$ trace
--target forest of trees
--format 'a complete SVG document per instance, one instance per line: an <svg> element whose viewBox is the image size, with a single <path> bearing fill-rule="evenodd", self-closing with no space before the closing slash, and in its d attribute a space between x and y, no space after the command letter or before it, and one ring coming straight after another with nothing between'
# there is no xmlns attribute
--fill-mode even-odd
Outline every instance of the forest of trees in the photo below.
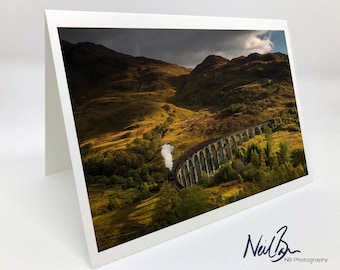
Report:
<svg viewBox="0 0 340 270"><path fill-rule="evenodd" d="M178 192L175 188L173 188L166 180L162 186L161 191L160 189L159 199L155 207L152 219L152 225L153 229L160 229L203 213L211 209L211 206L209 202L209 196L202 186L194 185L190 187L184 188Z"/></svg>
<svg viewBox="0 0 340 270"><path fill-rule="evenodd" d="M278 150L274 151L274 143L271 129L267 127L266 134L266 143L264 147L258 144L249 144L246 148L242 147L239 147L235 157L218 170L218 171L213 177L203 179L203 185L207 186L212 185L217 185L221 183L234 180L245 181L253 183L262 190L266 189L297 178L306 174L307 172L305 157L303 149L298 149L290 150L288 144L280 141Z"/></svg>
<svg viewBox="0 0 340 270"><path fill-rule="evenodd" d="M117 188L124 191L135 190L128 198L110 198L105 212L115 210L126 206L133 202L137 202L154 195L158 198L155 203L152 212L152 221L149 226L149 230L156 230L187 219L254 194L308 174L303 148L290 149L288 144L284 142L274 142L273 135L271 128L267 127L265 131L265 143L261 144L248 142L244 146L239 146L234 158L227 161L210 178L204 173L200 184L185 188L178 191L166 181L168 170L164 166L159 150L162 144L162 138L167 131L168 125L174 120L169 117L164 123L143 134L142 138L137 138L127 146L126 150L109 152L102 154L92 152L92 145L84 145L81 150L83 155L88 157L83 160L86 182L89 187L98 187L102 189ZM290 123L297 119L296 110L289 109L275 115L272 126L280 130L286 123ZM231 196L213 195L208 191L210 187L217 187L222 186L226 183L233 185L238 185L239 189L238 193Z"/></svg>
<svg viewBox="0 0 340 270"><path fill-rule="evenodd" d="M111 151L103 154L99 153L91 155L92 144L85 144L81 149L83 156L88 156L83 161L86 181L87 185L97 184L106 187L120 185L122 189L135 188L140 189L147 186L152 190L158 189L158 183L164 181L164 176L167 175L167 169L164 167L162 159L159 153L161 146L161 139L167 131L169 125L174 120L171 116L165 122L157 126L152 130L144 133L142 138L136 138L132 143L128 144L126 150Z"/></svg>
<svg viewBox="0 0 340 270"><path fill-rule="evenodd" d="M209 177L206 174L199 185L194 185L190 187L184 188L178 192L169 183L164 182L160 191L159 201L157 202L153 217L153 225L157 229L182 221L218 207L225 205L267 189L271 188L300 177L306 175L307 171L305 157L303 149L298 149L290 150L286 142L281 142L278 149L274 151L274 143L271 129L267 127L266 134L266 142L264 147L258 144L251 143L246 147L240 147L233 159L226 162L213 176ZM243 185L237 195L226 198L219 196L211 197L206 189L212 186L217 186L229 182L233 182Z"/></svg>

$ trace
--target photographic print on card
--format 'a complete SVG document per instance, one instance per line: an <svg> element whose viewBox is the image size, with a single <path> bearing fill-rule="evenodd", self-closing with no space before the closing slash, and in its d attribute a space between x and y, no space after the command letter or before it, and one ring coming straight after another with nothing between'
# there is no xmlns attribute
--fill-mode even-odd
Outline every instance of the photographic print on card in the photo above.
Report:
<svg viewBox="0 0 340 270"><path fill-rule="evenodd" d="M97 28L79 28L59 27L58 30L74 117L98 250L102 251L199 215L227 205L301 177L308 175L284 30L225 30L169 29Z"/></svg>

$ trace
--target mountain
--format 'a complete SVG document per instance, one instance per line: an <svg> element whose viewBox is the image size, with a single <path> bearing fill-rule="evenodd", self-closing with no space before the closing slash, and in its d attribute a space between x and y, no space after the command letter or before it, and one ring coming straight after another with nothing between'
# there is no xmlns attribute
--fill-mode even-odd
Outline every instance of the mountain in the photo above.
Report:
<svg viewBox="0 0 340 270"><path fill-rule="evenodd" d="M192 72L192 75L198 75L206 72L209 70L213 70L225 65L230 62L230 61L220 56L216 55L210 55L206 57L203 62L197 65Z"/></svg>
<svg viewBox="0 0 340 270"><path fill-rule="evenodd" d="M179 76L188 74L192 70L158 60L132 56L120 53L102 46L91 43L83 43L73 44L61 40L61 44L66 72L79 140L82 141L105 134L119 133L127 142L131 141L127 133L142 132L149 128L140 123L145 119L160 119L152 122L164 121L164 109L162 109L166 99L174 95L174 81Z"/></svg>
<svg viewBox="0 0 340 270"><path fill-rule="evenodd" d="M268 88L278 87L280 85L292 86L288 56L280 53L271 53L262 55L255 53L245 57L243 56L230 60L225 59L219 56L214 56L210 55L189 74L183 78L181 83L177 90L177 101L179 105L192 108L211 107L216 109L224 107L234 103L248 101L246 102L254 101L262 98Z"/></svg>
<svg viewBox="0 0 340 270"><path fill-rule="evenodd" d="M71 89L72 97L76 98L91 96L100 96L106 91L126 91L133 92L154 91L160 89L165 89L172 86L171 79L176 76L189 73L189 69L181 67L158 60L150 59L143 57L135 57L117 52L109 49L103 46L87 42L84 43L72 44L66 41L61 42L68 81Z"/></svg>
<svg viewBox="0 0 340 270"><path fill-rule="evenodd" d="M178 148L186 149L190 144L272 119L274 114L296 105L289 64L288 56L280 53L258 54L254 53L229 60L217 55L209 55L192 70L184 67L158 60L144 57L135 57L117 52L100 45L89 43L72 44L61 40L61 44L79 141L83 144L89 142L99 147L111 147L122 150L126 145L147 132L156 128L164 130L162 139L166 142L175 142Z"/></svg>

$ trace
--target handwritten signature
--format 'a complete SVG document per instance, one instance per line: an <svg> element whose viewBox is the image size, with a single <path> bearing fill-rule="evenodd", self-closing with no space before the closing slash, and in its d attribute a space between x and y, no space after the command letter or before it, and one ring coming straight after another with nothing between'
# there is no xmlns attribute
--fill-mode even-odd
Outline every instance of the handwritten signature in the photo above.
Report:
<svg viewBox="0 0 340 270"><path fill-rule="evenodd" d="M300 250L291 250L287 242L283 240L284 237L288 229L288 226L283 226L277 231L275 236L273 236L269 245L264 244L268 241L263 240L263 235L258 239L256 246L254 246L251 235L248 233L248 238L243 258L245 258L249 250L254 257L259 256L268 255L268 256L272 262L277 262L284 258L287 254L300 253Z"/></svg>

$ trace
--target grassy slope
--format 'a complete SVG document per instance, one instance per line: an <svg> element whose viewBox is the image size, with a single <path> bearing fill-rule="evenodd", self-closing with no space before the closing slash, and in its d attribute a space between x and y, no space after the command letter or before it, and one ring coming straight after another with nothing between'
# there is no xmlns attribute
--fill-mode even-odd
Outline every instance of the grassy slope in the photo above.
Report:
<svg viewBox="0 0 340 270"><path fill-rule="evenodd" d="M210 138L218 137L229 132L271 119L274 114L286 108L287 104L294 102L294 96L292 86L288 84L270 84L265 86L258 82L247 83L218 93L222 95L220 100L213 102L216 97L215 93L208 95L202 95L202 101L207 101L210 106L202 106L200 98L194 106L183 106L183 99L180 104L176 102L177 97L176 88L168 84L151 85L156 73L143 73L143 76L152 76L146 80L149 84L134 91L111 91L110 88L120 86L137 85L130 72L126 77L118 81L113 78L104 82L115 81L112 85L107 84L105 89L101 89L101 94L85 98L77 106L75 112L80 145L92 144L92 151L86 155L101 154L111 151L122 150L136 138L141 138L144 133L165 122L168 117L173 117L174 121L170 126L162 139L162 143L171 143L175 145L175 158L179 156L185 151L198 143ZM90 201L99 249L102 250L137 237L147 233L146 225L150 223L153 209L158 195L154 195L146 199L133 202L138 192L134 189L119 192L102 188L90 187L89 192ZM280 141L286 141L291 149L302 147L301 133L295 132L282 131L272 134L277 148ZM212 199L221 196L226 198L236 195L242 188L242 184L235 182L227 185L222 185L207 189ZM229 115L225 115L218 113L222 108L233 103L242 103L253 106L265 107L264 111L252 113L243 110ZM118 209L109 209L110 200L114 198L120 198L124 201L132 201L125 206ZM172 76L182 75L183 71L173 71L164 66L164 70L157 70ZM255 143L264 143L264 136L260 135L251 140ZM194 82L192 88L186 87L186 91L192 94L198 84ZM163 80L168 82L167 78Z"/></svg>
<svg viewBox="0 0 340 270"><path fill-rule="evenodd" d="M85 103L83 112L88 113L89 118L94 116L106 118L106 114L114 115L113 122L100 122L102 132L98 137L95 132L81 143L92 143L97 153L126 148L126 145L158 125L164 123L170 115L176 120L171 124L163 139L164 143L172 143L176 146L175 158L189 148L210 137L217 137L230 130L238 129L249 125L249 121L260 122L271 118L274 113L284 109L287 102L291 102L291 98L284 99L270 96L266 101L260 100L271 106L261 114L250 115L244 112L222 117L209 109L191 110L187 108L182 108L168 102L175 94L175 89L168 89L159 91L130 94L124 93L104 96L93 101L93 108ZM152 211L157 200L157 195L137 202L131 203L119 209L109 211L108 206L111 198L122 196L116 192L106 190L100 191L90 190L89 195L94 216L93 220L96 232L99 249L102 250L138 237L148 233L147 225L151 222ZM234 182L232 184L216 186L206 189L212 200L220 196L225 199L235 196L242 190L243 184ZM281 141L287 142L290 149L302 148L302 138L299 132L280 131L273 134L273 138L275 142L275 148L278 148ZM249 142L264 144L265 140L264 135L258 135ZM136 190L131 190L125 193L125 199L134 198ZM255 91L256 86L244 86L244 91ZM129 116L124 115L124 104L128 104L125 113ZM115 126L124 126L124 128L113 130ZM131 113L131 109L135 110L135 115ZM98 121L94 119L88 121Z"/></svg>
<svg viewBox="0 0 340 270"><path fill-rule="evenodd" d="M92 210L96 215L93 220L96 231L97 239L100 251L115 245L143 235L149 232L147 226L151 223L153 210L158 199L157 194L143 200L129 204L126 206L112 211L107 208L111 197L118 197L132 200L136 194L134 188L120 193L108 190L96 191L90 191L89 194ZM236 181L225 183L217 186L206 188L211 200L215 201L221 196L225 199L238 195L246 183L240 183ZM274 146L274 150L278 150L280 142L286 142L291 150L302 147L302 138L300 132L279 131L273 133ZM260 144L264 146L266 141L263 133L253 138L244 144L244 147L251 143Z"/></svg>
<svg viewBox="0 0 340 270"><path fill-rule="evenodd" d="M97 241L99 250L103 250L118 244L135 238L143 235L148 232L145 228L151 221L152 211L157 200L156 195L136 203L132 203L124 207L117 210L107 211L104 213L93 218L93 220L96 232ZM90 192L90 201L97 201L98 204L108 204L110 199L113 194L104 193L103 195L96 192ZM124 195L128 197L133 197L133 190ZM96 204L91 204L92 209L96 209ZM101 210L105 209L105 206L101 205Z"/></svg>

